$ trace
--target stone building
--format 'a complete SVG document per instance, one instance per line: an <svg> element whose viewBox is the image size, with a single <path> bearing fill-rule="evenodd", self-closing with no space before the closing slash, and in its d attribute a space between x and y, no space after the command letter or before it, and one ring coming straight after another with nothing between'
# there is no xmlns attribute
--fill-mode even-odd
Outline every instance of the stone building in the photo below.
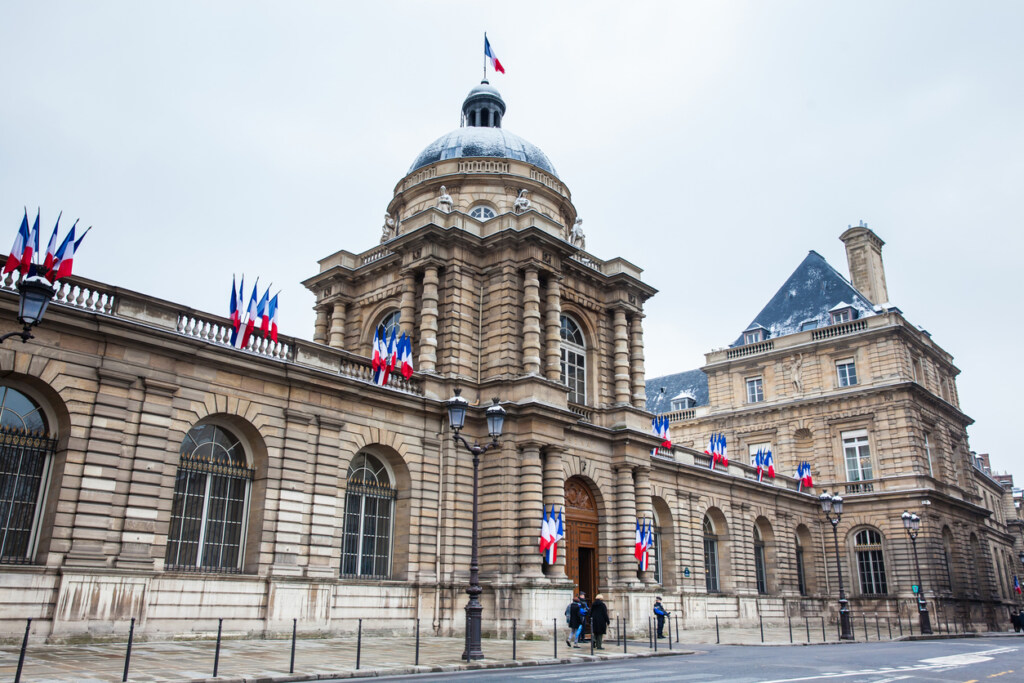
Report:
<svg viewBox="0 0 1024 683"><path fill-rule="evenodd" d="M862 316L709 354L710 402L675 414L674 429L690 445L658 453L645 391L643 305L656 292L629 261L590 254L570 191L541 150L504 129L505 101L485 82L462 103L464 125L426 147L394 189L379 245L360 253L337 251L304 284L315 294L317 318L311 339L255 337L244 350L231 347L229 319L77 276L63 282L34 340L0 345L0 532L0 635L15 638L31 616L34 636L57 639L125 632L132 616L144 637L213 632L219 617L230 634L286 632L295 618L302 633L351 631L360 617L376 631L409 632L417 621L441 635L462 631L470 552L472 470L470 454L453 444L443 404L458 388L473 406L464 435L484 439L483 407L495 396L509 413L499 447L483 456L480 475L481 557L485 632L507 631L514 616L521 632L547 633L575 590L605 594L614 614L640 630L656 593L690 625L725 616L739 623L794 614L832 614L835 591L816 498L786 475L764 485L744 461L713 471L700 443L712 427L744 445L763 439L778 445L779 462L820 457L815 476L852 486L846 528L880 530L890 589L888 602L863 606L874 614L904 609L906 544L893 528L892 509L917 504L925 492L950 531L958 580L965 583L970 557L991 570L1007 540L1003 521L989 513L1001 498L962 456L967 451L949 356L894 311L851 296L847 303ZM375 386L370 364L374 331L405 332L413 341L416 375ZM842 461L825 455L863 430L881 476L840 477ZM547 566L536 548L542 509L564 509L566 534L557 563ZM821 368L841 357L856 358L859 382L853 392L836 389ZM640 572L633 553L637 519L654 520L654 550L649 570ZM0 285L0 326L12 328L17 297L11 277ZM763 403L749 407L735 395L754 371L762 378ZM964 605L995 606L1002 584L994 578ZM802 371L784 369L797 344L806 347ZM884 293L884 275L869 253L865 268Z"/></svg>
<svg viewBox="0 0 1024 683"><path fill-rule="evenodd" d="M699 370L648 380L648 407L654 412L668 412L676 443L700 449L709 432L725 432L733 458L752 463L757 451L772 450L777 470L793 476L801 462L810 463L816 492L827 490L845 497L841 549L853 609L883 614L911 607L915 577L911 545L900 516L905 509L920 515L924 521L917 541L926 598L937 603L938 617L993 624L1003 620L1003 606L1014 598L1012 586L1017 560L1011 561L1015 535L1009 526L1015 516L1009 493L969 450L966 428L973 422L960 408L952 356L889 302L881 252L883 241L863 224L843 232L850 274L849 282L812 250L742 334L727 348L706 354L706 365ZM790 533L780 541L792 553L806 552L808 538ZM828 525L823 518L814 521L818 543L832 540L820 537ZM834 589L837 578L833 562L822 577ZM732 514L742 519L748 515L742 509Z"/></svg>

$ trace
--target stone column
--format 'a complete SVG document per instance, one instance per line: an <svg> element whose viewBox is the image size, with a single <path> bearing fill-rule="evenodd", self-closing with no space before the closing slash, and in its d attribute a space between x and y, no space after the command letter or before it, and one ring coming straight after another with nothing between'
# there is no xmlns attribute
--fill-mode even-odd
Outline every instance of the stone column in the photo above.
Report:
<svg viewBox="0 0 1024 683"><path fill-rule="evenodd" d="M344 347L345 323L347 308L346 303L340 300L336 300L333 305L330 327L329 344L332 348L342 349Z"/></svg>
<svg viewBox="0 0 1024 683"><path fill-rule="evenodd" d="M434 372L436 368L437 354L438 308L438 266L430 265L425 268L424 273L419 342L420 346L419 371L424 372Z"/></svg>
<svg viewBox="0 0 1024 683"><path fill-rule="evenodd" d="M530 267L525 270L524 283L523 340L523 372L528 375L539 375L541 370L541 325L540 302L540 286L538 272L535 267Z"/></svg>
<svg viewBox="0 0 1024 683"><path fill-rule="evenodd" d="M548 280L547 293L545 331L545 374L548 380L559 381L561 373L560 364L560 330L561 324L560 287L559 278L556 274L551 273Z"/></svg>
<svg viewBox="0 0 1024 683"><path fill-rule="evenodd" d="M615 308L613 314L614 354L614 373L615 401L616 405L630 404L631 386L631 379L629 362L628 329L626 317L626 311L622 308Z"/></svg>
<svg viewBox="0 0 1024 683"><path fill-rule="evenodd" d="M98 382L95 397L83 397L83 401L91 401L93 405L88 427L88 438L82 451L68 449L63 483L58 494L62 497L72 490L77 491L77 499L73 502L70 547L65 557L65 565L103 567L108 565L109 556L117 552L116 545L120 540L120 533L114 526L122 521L112 515L111 503L117 499L118 471L122 454L122 443L131 401L131 387L136 380L136 376L99 368L97 372ZM64 509L66 504L61 499L57 507Z"/></svg>
<svg viewBox="0 0 1024 683"><path fill-rule="evenodd" d="M633 470L634 475L636 510L636 518L642 521L646 520L653 523L653 510L650 477L651 466L638 466ZM646 584L653 583L653 571L640 572L640 580Z"/></svg>
<svg viewBox="0 0 1024 683"><path fill-rule="evenodd" d="M328 306L321 304L316 307L316 319L314 331L314 342L326 344L328 339Z"/></svg>
<svg viewBox="0 0 1024 683"><path fill-rule="evenodd" d="M643 315L638 312L632 316L630 330L630 365L632 380L632 403L635 408L645 409L646 399L644 353L642 323Z"/></svg>
<svg viewBox="0 0 1024 683"><path fill-rule="evenodd" d="M310 462L309 426L314 416L291 409L285 409L285 426L276 520L273 536L274 542L274 556L271 573L275 575L301 575L308 560L307 549L304 545L306 526L311 510L312 466Z"/></svg>
<svg viewBox="0 0 1024 683"><path fill-rule="evenodd" d="M178 462L181 443L171 435L173 399L178 390L177 385L144 378L145 395L139 420L136 444L130 457L125 458L130 468L127 499L120 551L115 563L118 568L154 569L154 553L158 548L162 557L166 551L165 541L155 547L162 470L170 464ZM173 488L169 493L173 497Z"/></svg>
<svg viewBox="0 0 1024 683"><path fill-rule="evenodd" d="M613 539L614 547L609 551L616 554L614 564L619 585L636 588L640 584L636 578L637 562L634 555L637 514L633 473L632 466L625 464L618 464L613 467L615 474L616 508L616 525Z"/></svg>
<svg viewBox="0 0 1024 683"><path fill-rule="evenodd" d="M558 510L562 510L563 522L565 515L564 509L565 503L565 479L562 460L562 449L556 446L546 446L544 450L543 465L543 504L550 509L552 505ZM553 579L563 580L566 578L565 559L566 538L560 544L558 555L555 565L544 565L544 571L547 576Z"/></svg>
<svg viewBox="0 0 1024 683"><path fill-rule="evenodd" d="M415 315L415 272L411 270L403 272L403 284L400 303L400 331L406 333L411 339L414 331Z"/></svg>
<svg viewBox="0 0 1024 683"><path fill-rule="evenodd" d="M541 444L536 442L525 442L520 445L519 482L518 496L519 500L519 571L521 578L543 578L543 559L539 552L538 542L541 516L544 505L544 481L541 454Z"/></svg>

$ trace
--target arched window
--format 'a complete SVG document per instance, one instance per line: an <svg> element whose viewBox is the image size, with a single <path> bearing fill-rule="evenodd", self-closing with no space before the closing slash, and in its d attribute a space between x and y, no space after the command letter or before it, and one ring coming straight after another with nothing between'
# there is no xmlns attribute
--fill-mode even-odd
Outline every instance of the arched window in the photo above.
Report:
<svg viewBox="0 0 1024 683"><path fill-rule="evenodd" d="M560 355L560 379L568 388L568 399L569 403L586 404L586 350L585 339L579 325L572 319L564 315L560 319L560 336L561 340Z"/></svg>
<svg viewBox="0 0 1024 683"><path fill-rule="evenodd" d="M38 404L24 394L8 386L0 386L0 563L29 563L33 559L44 485L57 440L50 436L45 416Z"/></svg>
<svg viewBox="0 0 1024 683"><path fill-rule="evenodd" d="M401 336L400 319L401 318L400 311L392 311L384 316L378 326L377 330L383 330L384 340L389 342L393 333L396 339Z"/></svg>
<svg viewBox="0 0 1024 683"><path fill-rule="evenodd" d="M955 592L956 586L954 581L953 562L953 538L952 533L948 526L944 526L942 530L943 557L944 563L946 586L950 592Z"/></svg>
<svg viewBox="0 0 1024 683"><path fill-rule="evenodd" d="M192 427L181 444L165 561L168 570L211 572L241 572L249 495L254 472L248 465L243 445L235 435L217 424L203 424Z"/></svg>
<svg viewBox="0 0 1024 683"><path fill-rule="evenodd" d="M652 538L648 551L648 569L656 583L663 583L663 574L661 544L661 526L657 514L654 512L651 527ZM638 579L639 577L639 568L638 570Z"/></svg>
<svg viewBox="0 0 1024 683"><path fill-rule="evenodd" d="M706 589L708 593L716 593L720 592L720 588L718 562L718 542L714 527L709 517L705 516L703 521L704 551L704 558L706 585Z"/></svg>
<svg viewBox="0 0 1024 683"><path fill-rule="evenodd" d="M855 536L855 550L860 581L861 593L867 595L882 595L887 594L887 585L882 546L882 538L879 532L872 529L865 529L858 532Z"/></svg>
<svg viewBox="0 0 1024 683"><path fill-rule="evenodd" d="M765 549L765 544L761 532L755 524L753 532L756 587L759 594L767 594L766 556Z"/></svg>
<svg viewBox="0 0 1024 683"><path fill-rule="evenodd" d="M481 221L486 221L495 217L496 215L495 211L489 207L484 205L478 205L470 210L469 215L474 218Z"/></svg>
<svg viewBox="0 0 1024 683"><path fill-rule="evenodd" d="M799 536L795 534L794 541L797 577L799 594L802 596L807 596L807 589L805 576L804 559L804 549L801 543Z"/></svg>
<svg viewBox="0 0 1024 683"><path fill-rule="evenodd" d="M381 578L389 577L391 569L394 501L397 495L385 465L377 458L367 453L359 453L353 459L348 471L343 541L342 542L341 575Z"/></svg>

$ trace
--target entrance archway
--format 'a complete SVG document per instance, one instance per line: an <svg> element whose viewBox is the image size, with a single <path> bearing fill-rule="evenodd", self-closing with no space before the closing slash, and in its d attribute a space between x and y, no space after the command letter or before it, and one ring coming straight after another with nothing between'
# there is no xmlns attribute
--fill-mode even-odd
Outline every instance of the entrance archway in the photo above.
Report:
<svg viewBox="0 0 1024 683"><path fill-rule="evenodd" d="M585 593L587 599L590 603L600 590L600 554L598 544L598 511L594 495L587 483L580 478L574 477L567 480L564 486L566 530L566 573L576 586L577 590Z"/></svg>

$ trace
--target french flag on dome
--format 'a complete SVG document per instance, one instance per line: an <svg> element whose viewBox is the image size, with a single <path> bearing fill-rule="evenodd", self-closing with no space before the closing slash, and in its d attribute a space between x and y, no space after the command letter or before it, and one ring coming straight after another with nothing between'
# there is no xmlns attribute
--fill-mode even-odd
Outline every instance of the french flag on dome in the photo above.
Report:
<svg viewBox="0 0 1024 683"><path fill-rule="evenodd" d="M485 54L485 58L489 60L494 71L504 74L505 70L500 61L492 49L485 32L485 44L484 48Z"/></svg>

